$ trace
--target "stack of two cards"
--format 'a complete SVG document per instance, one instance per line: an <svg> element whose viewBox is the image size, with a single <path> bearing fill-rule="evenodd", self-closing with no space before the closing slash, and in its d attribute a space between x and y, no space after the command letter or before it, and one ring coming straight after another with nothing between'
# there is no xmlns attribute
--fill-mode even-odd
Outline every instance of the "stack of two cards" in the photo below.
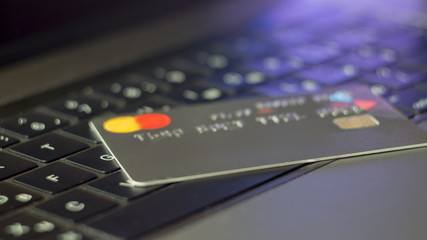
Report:
<svg viewBox="0 0 427 240"><path fill-rule="evenodd" d="M339 159L355 156L427 146L427 135L380 98L371 94L370 90L363 86L353 85L310 95L291 96L275 98L263 98L212 103L178 108L165 112L158 112L139 115L125 115L95 118L90 123L91 127L107 147L129 179L129 184L136 187L141 187L244 172L326 160Z"/></svg>

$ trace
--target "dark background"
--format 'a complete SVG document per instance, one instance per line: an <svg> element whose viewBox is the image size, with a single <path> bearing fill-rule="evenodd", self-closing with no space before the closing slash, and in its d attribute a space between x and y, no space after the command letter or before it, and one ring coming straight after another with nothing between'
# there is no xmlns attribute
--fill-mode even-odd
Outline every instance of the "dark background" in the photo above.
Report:
<svg viewBox="0 0 427 240"><path fill-rule="evenodd" d="M106 33L113 30L130 26L170 13L172 11L189 6L195 2L203 2L194 0L163 0L149 1L127 0L17 0L1 0L0 5L0 66L7 64L28 56L37 54L83 40Z"/></svg>

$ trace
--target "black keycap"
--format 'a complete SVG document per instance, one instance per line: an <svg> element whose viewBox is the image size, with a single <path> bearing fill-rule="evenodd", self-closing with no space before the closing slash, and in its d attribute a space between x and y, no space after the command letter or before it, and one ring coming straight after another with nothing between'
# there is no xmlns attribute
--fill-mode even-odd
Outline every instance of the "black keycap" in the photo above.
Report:
<svg viewBox="0 0 427 240"><path fill-rule="evenodd" d="M171 100L163 97L156 96L155 98L150 98L149 100L145 100L128 106L123 108L118 111L115 112L118 113L127 113L142 114L151 113L155 111L161 111L166 112L170 111L171 108L180 104L176 101Z"/></svg>
<svg viewBox="0 0 427 240"><path fill-rule="evenodd" d="M63 126L67 124L63 119L36 112L27 112L8 118L1 122L0 126L11 131L21 134L27 137L33 137Z"/></svg>
<svg viewBox="0 0 427 240"><path fill-rule="evenodd" d="M15 152L16 152L43 162L50 162L56 160L60 158L84 149L88 147L88 145L78 141L55 134L50 134L15 146L10 149Z"/></svg>
<svg viewBox="0 0 427 240"><path fill-rule="evenodd" d="M268 80L267 76L263 72L255 71L240 72L234 71L228 72L222 72L214 76L208 80L218 83L223 86L231 89L237 91L250 87L259 85L267 82Z"/></svg>
<svg viewBox="0 0 427 240"><path fill-rule="evenodd" d="M5 134L0 134L0 148L4 148L10 146L19 142L19 140L15 138Z"/></svg>
<svg viewBox="0 0 427 240"><path fill-rule="evenodd" d="M365 47L359 49L355 52L341 58L337 62L344 64L348 64L352 65L357 66L358 69L365 71L373 71L378 68L388 65L396 61L397 57L395 52L390 49L383 49L377 50L370 47L365 46Z"/></svg>
<svg viewBox="0 0 427 240"><path fill-rule="evenodd" d="M324 62L335 58L341 55L342 52L337 45L333 44L309 44L303 46L287 50L285 54L292 57L296 57L302 59L305 63L316 64Z"/></svg>
<svg viewBox="0 0 427 240"><path fill-rule="evenodd" d="M66 132L82 138L88 141L95 143L100 143L100 141L92 131L89 126L88 123L88 121L82 121L84 122L79 122L79 123L70 127L68 127L62 130Z"/></svg>
<svg viewBox="0 0 427 240"><path fill-rule="evenodd" d="M6 153L4 152L0 152L0 180L4 179L9 177L20 173L31 169L36 167L38 166L34 163L20 158Z"/></svg>
<svg viewBox="0 0 427 240"><path fill-rule="evenodd" d="M55 223L40 217L34 216L27 213L22 213L15 215L11 216L0 221L0 239L16 239L20 240L27 239L33 239L53 232L58 229Z"/></svg>
<svg viewBox="0 0 427 240"><path fill-rule="evenodd" d="M257 59L244 64L243 67L245 69L258 71L263 73L270 78L277 78L294 73L302 69L306 66L301 59L297 58L287 58L274 56L271 56L260 59Z"/></svg>
<svg viewBox="0 0 427 240"><path fill-rule="evenodd" d="M173 97L180 101L187 103L197 103L204 102L213 101L225 98L228 95L224 91L218 88L214 87L212 87L192 86L187 88L182 89L177 93L171 96Z"/></svg>
<svg viewBox="0 0 427 240"><path fill-rule="evenodd" d="M114 202L83 190L77 189L72 191L58 197L49 200L37 206L37 208L41 209L55 215L68 219L75 221L78 221L91 216L105 210L113 207L118 204Z"/></svg>
<svg viewBox="0 0 427 240"><path fill-rule="evenodd" d="M187 73L196 74L193 76L205 76L207 77L213 74L214 70L227 68L230 62L227 57L223 55L219 55L207 52L203 49L197 48L198 49L189 50L183 53L174 56L168 60L172 68L179 69Z"/></svg>
<svg viewBox="0 0 427 240"><path fill-rule="evenodd" d="M387 96L391 94L391 90L385 86L381 84L370 84L370 88L371 92L372 93L377 96L381 96L383 97Z"/></svg>
<svg viewBox="0 0 427 240"><path fill-rule="evenodd" d="M199 69L200 68L199 72L204 73L206 73L203 75L211 75L213 70L220 70L229 68L231 64L231 59L227 56L223 54L215 53L210 52L205 49L196 49L198 50L193 50L186 54L182 56L182 58L191 63L196 65Z"/></svg>
<svg viewBox="0 0 427 240"><path fill-rule="evenodd" d="M96 175L87 171L62 163L56 162L46 166L20 176L14 179L21 183L41 190L50 193L57 193L83 183L92 179L96 177Z"/></svg>
<svg viewBox="0 0 427 240"><path fill-rule="evenodd" d="M150 77L146 77L148 76L139 70L137 71L133 71L127 74L128 80L136 84L144 93L149 94L157 93L162 94L166 94L170 92L172 87L172 85L167 82L161 81L156 80ZM180 64L174 64L170 63L170 69L181 69L182 71L187 73L191 75L192 71L188 71L181 67Z"/></svg>
<svg viewBox="0 0 427 240"><path fill-rule="evenodd" d="M79 165L83 166L102 173L106 173L114 171L120 168L115 161L115 159L104 147L100 146L100 147L93 148L73 156L69 157L68 160Z"/></svg>
<svg viewBox="0 0 427 240"><path fill-rule="evenodd" d="M422 54L426 52L427 39L425 34L422 34L422 30L415 28L410 29L410 31L404 32L400 32L392 37L385 39L386 41L381 43L381 47L382 46L396 50L400 55L405 56L414 56Z"/></svg>
<svg viewBox="0 0 427 240"><path fill-rule="evenodd" d="M396 93L388 97L389 102L397 107L410 112L412 113L412 116L416 114L426 112L427 110L427 91L420 90L415 88L409 88L404 90L403 90Z"/></svg>
<svg viewBox="0 0 427 240"><path fill-rule="evenodd" d="M69 230L67 231L55 231L55 233L44 235L39 238L33 239L36 240L48 240L46 239L53 240L99 240L99 238L91 238L87 236L80 232L78 232L74 230Z"/></svg>
<svg viewBox="0 0 427 240"><path fill-rule="evenodd" d="M23 188L11 183L4 182L0 184L0 214L10 210L18 208L39 200L42 198L40 194L34 192Z"/></svg>
<svg viewBox="0 0 427 240"><path fill-rule="evenodd" d="M105 111L113 108L111 104L106 100L101 100L83 96L79 97L72 97L64 99L58 103L53 104L47 106L52 109L69 115L74 116L80 119L92 117Z"/></svg>
<svg viewBox="0 0 427 240"><path fill-rule="evenodd" d="M407 70L403 70L386 67L379 67L375 73L365 75L362 80L367 82L377 84L381 84L390 88L397 89L401 89L408 86L413 84L422 80L423 76L415 71Z"/></svg>
<svg viewBox="0 0 427 240"><path fill-rule="evenodd" d="M278 173L268 174L264 174L236 177L189 182L171 185L159 191L146 196L138 200L132 204L89 224L91 226L102 231L124 238L133 238L153 230L163 225L200 210L218 202L257 185L278 175Z"/></svg>
<svg viewBox="0 0 427 240"><path fill-rule="evenodd" d="M340 46L341 47L348 49L354 49L358 47L366 45L375 43L377 41L376 34L372 31L364 31L361 29L352 29L350 30L345 30L337 33L331 36L328 36L328 41L333 42Z"/></svg>
<svg viewBox="0 0 427 240"><path fill-rule="evenodd" d="M94 189L109 193L123 199L130 200L148 193L163 186L160 186L140 188L129 187L126 182L127 180L126 176L120 172L115 173L100 179L95 181L89 184L89 186L94 188Z"/></svg>
<svg viewBox="0 0 427 240"><path fill-rule="evenodd" d="M139 84L127 81L128 82L113 82L99 86L96 86L95 89L98 92L114 97L121 99L127 102L130 102L140 100L148 96L148 94L153 93L157 91L157 87L155 84L149 85L148 82L145 87Z"/></svg>
<svg viewBox="0 0 427 240"><path fill-rule="evenodd" d="M268 96L275 97L290 95L294 95L310 93L316 92L324 88L320 84L315 81L311 80L306 80L298 79L290 77L291 78L286 78L282 80L272 82L272 83L258 87L256 90L258 92Z"/></svg>
<svg viewBox="0 0 427 240"><path fill-rule="evenodd" d="M149 77L153 78L160 81L160 82L171 85L179 85L186 84L190 82L195 78L200 76L201 75L190 73L186 71L174 67L169 64L158 64L141 71L144 73Z"/></svg>
<svg viewBox="0 0 427 240"><path fill-rule="evenodd" d="M351 65L336 65L338 66L330 65L319 65L303 71L297 74L298 77L305 79L309 79L318 82L322 84L331 85L336 85L352 79L357 76L358 72L355 66Z"/></svg>

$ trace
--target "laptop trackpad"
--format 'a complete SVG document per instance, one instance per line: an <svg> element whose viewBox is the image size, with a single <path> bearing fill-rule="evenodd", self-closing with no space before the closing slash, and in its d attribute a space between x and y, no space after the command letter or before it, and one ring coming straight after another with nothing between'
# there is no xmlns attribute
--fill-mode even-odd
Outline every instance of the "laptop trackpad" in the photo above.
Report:
<svg viewBox="0 0 427 240"><path fill-rule="evenodd" d="M293 164L343 158L396 150L427 146L427 135L380 98L373 95L365 85L349 85L310 95L292 96L220 102L177 108L167 112L161 112L139 115L125 115L95 118L90 124L118 161L134 186L146 186L263 169L285 166Z"/></svg>

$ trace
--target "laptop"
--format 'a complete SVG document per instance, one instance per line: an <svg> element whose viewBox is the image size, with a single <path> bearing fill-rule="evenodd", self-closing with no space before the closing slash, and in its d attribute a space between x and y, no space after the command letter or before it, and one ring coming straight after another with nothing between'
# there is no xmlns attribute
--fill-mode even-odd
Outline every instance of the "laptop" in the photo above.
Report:
<svg viewBox="0 0 427 240"><path fill-rule="evenodd" d="M143 114L210 102L308 94L313 94L350 83L363 84L374 94L381 97L422 131L427 131L427 87L426 83L427 57L427 3L423 1L313 1L266 1L250 0L216 1L164 0L149 2L129 1L61 1L27 2L3 1L0 10L0 97L0 179L0 239L261 239L423 239L426 234L425 226L427 206L423 182L427 181L426 148L421 148L311 163L297 164L279 168L141 188L126 186L126 178L113 157L90 130L88 122L95 117L128 112Z"/></svg>

